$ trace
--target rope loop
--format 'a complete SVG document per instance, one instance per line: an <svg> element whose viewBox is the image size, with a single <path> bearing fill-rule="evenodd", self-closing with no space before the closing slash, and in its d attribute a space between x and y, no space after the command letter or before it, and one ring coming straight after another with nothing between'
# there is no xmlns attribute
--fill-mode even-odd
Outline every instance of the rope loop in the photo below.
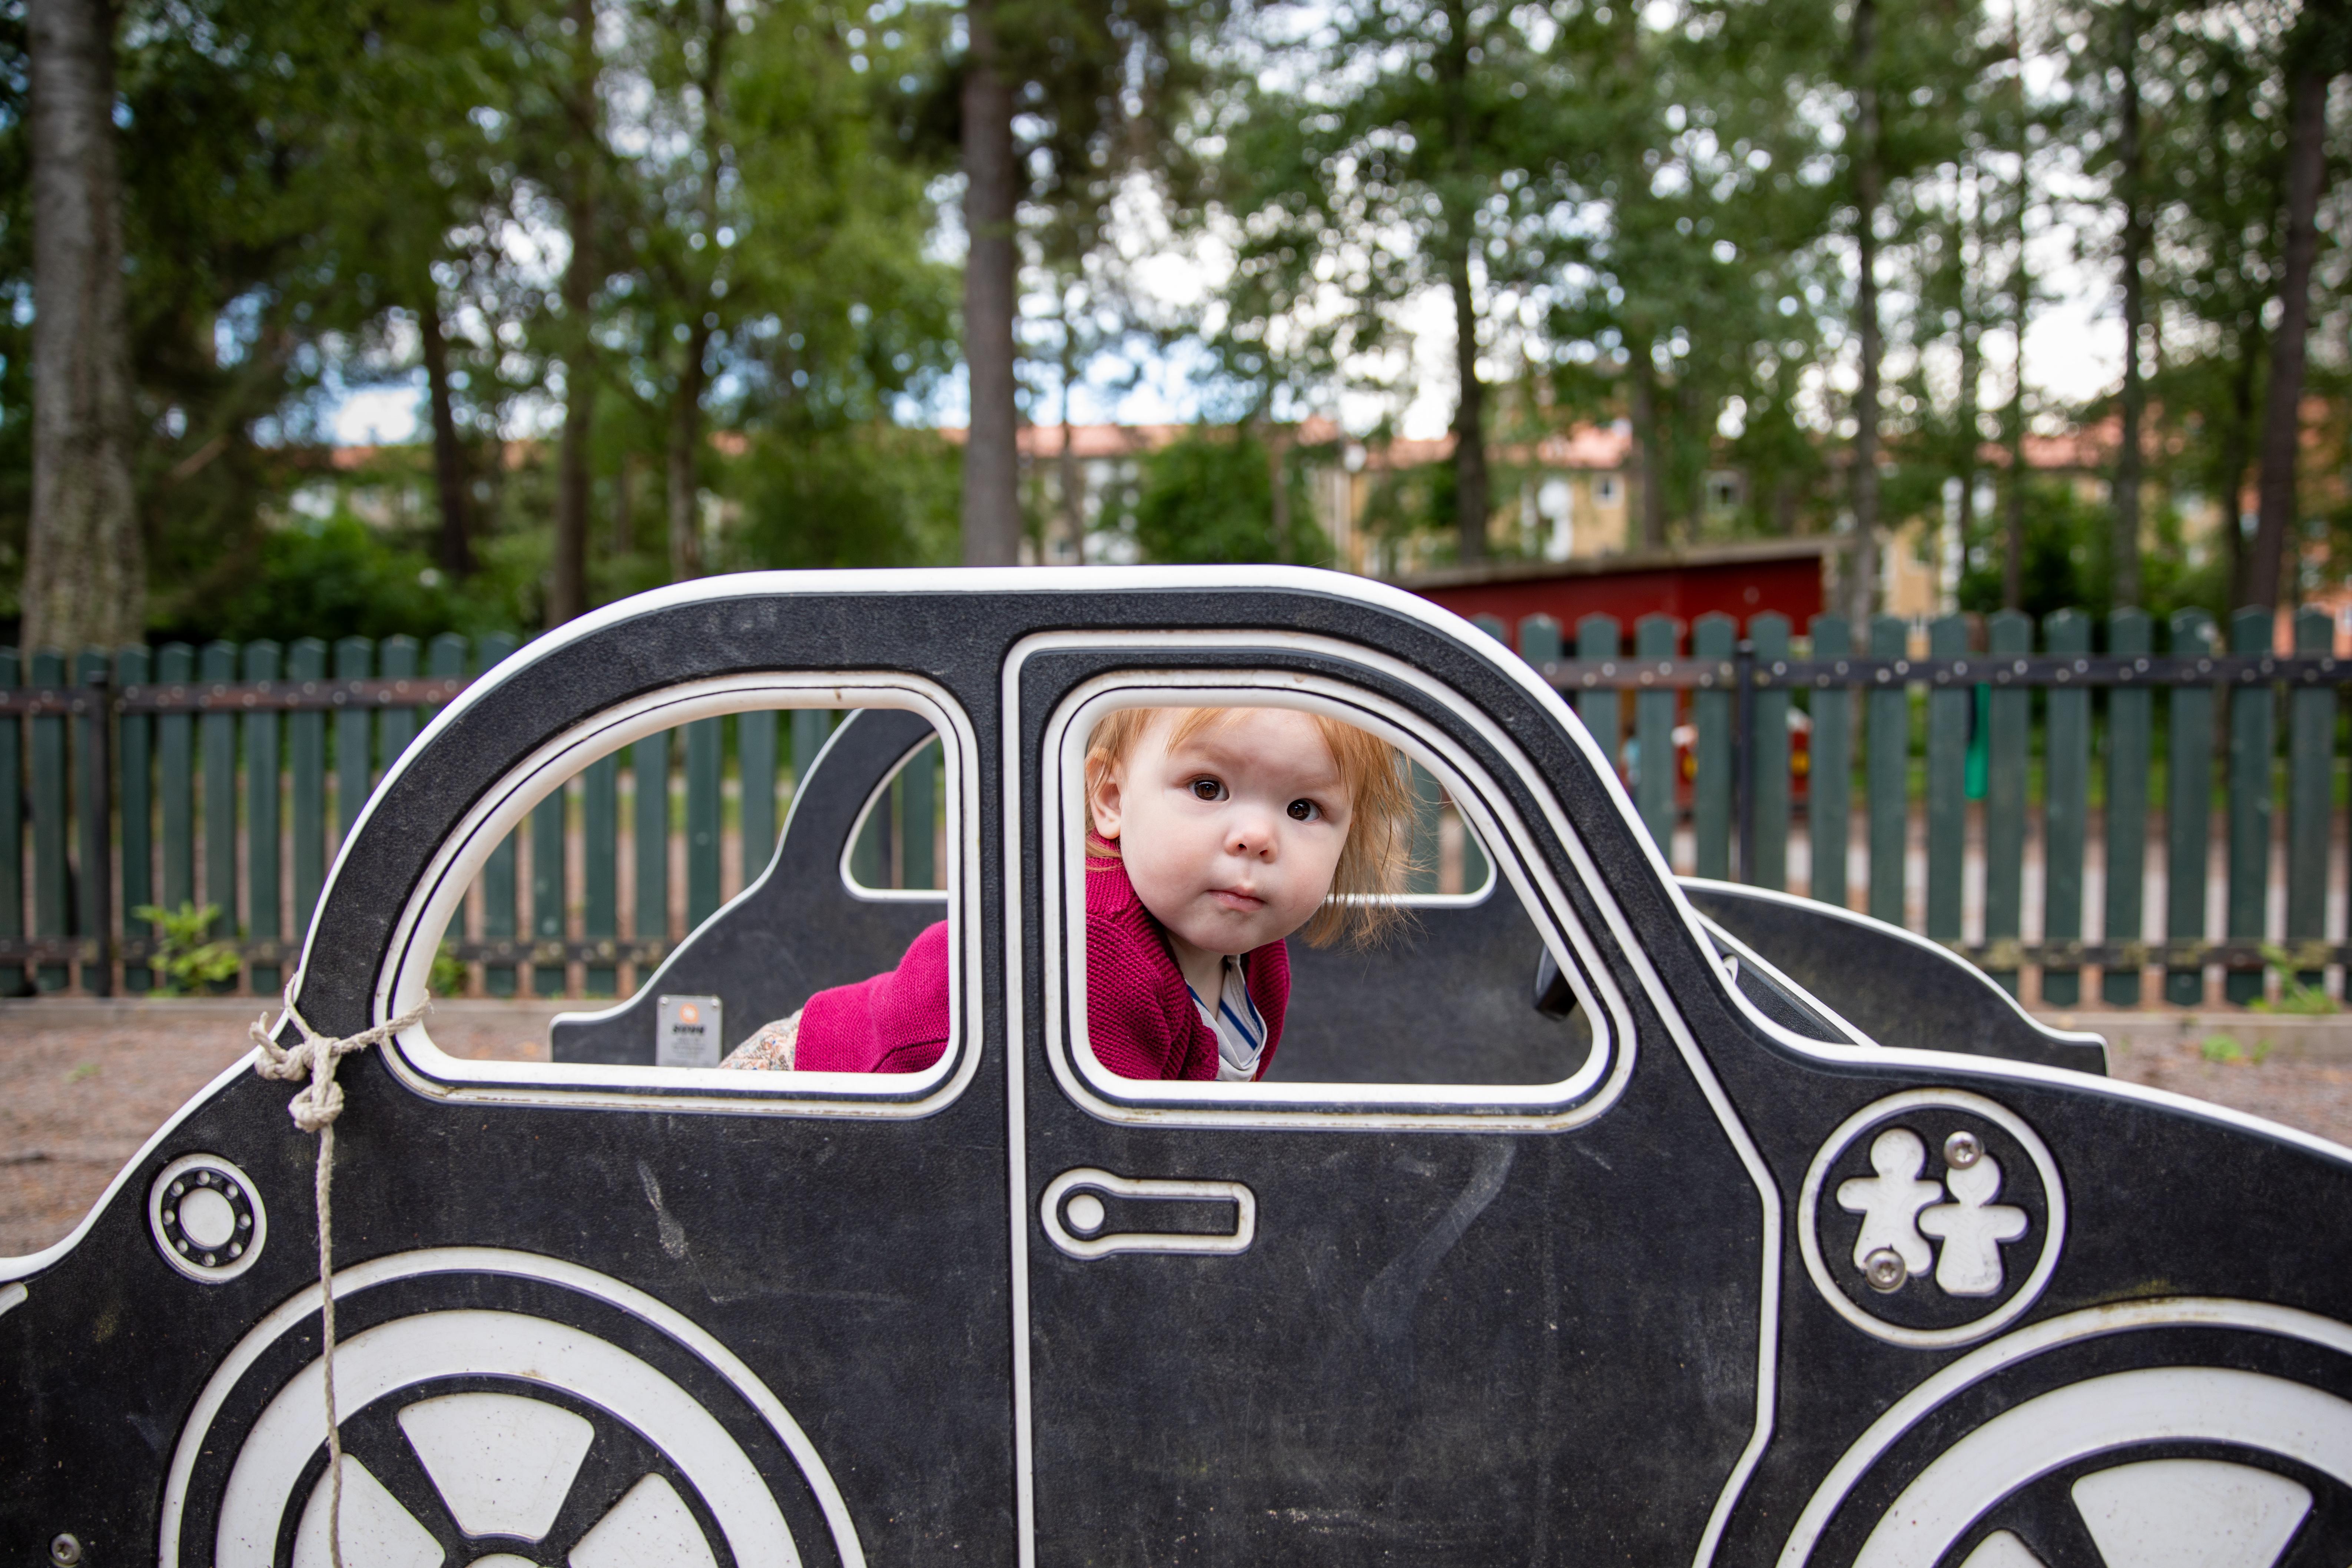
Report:
<svg viewBox="0 0 2352 1568"><path fill-rule="evenodd" d="M383 1042L422 1020L431 1005L430 996L405 1014L349 1037L331 1038L318 1034L293 1004L295 982L289 982L283 996L283 1018L293 1023L302 1038L291 1048L278 1047L265 1015L248 1028L249 1037L259 1049L254 1067L262 1078L284 1081L310 1079L289 1102L289 1110L299 1129L320 1138L314 1183L318 1219L319 1269L321 1297L321 1363L329 1463L326 1482L330 1489L329 1542L332 1568L344 1568L340 1539L341 1453L335 1390L334 1360L336 1344L331 1252L333 1125L345 1105L343 1091L334 1079L335 1064L340 1058Z"/></svg>

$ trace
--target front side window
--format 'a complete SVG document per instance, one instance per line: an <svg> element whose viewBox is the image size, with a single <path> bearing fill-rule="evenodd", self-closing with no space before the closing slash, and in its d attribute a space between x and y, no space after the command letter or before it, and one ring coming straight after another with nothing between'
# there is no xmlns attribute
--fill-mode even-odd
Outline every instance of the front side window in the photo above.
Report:
<svg viewBox="0 0 2352 1568"><path fill-rule="evenodd" d="M1066 1087L1103 1115L1194 1108L1205 1115L1384 1110L1444 1117L1551 1113L1590 1100L1622 1059L1621 1011L1542 870L1517 819L1497 815L1496 794L1390 704L1346 685L1220 671L1209 678L1108 676L1079 689L1049 723L1053 992L1063 1017L1055 1064Z"/></svg>

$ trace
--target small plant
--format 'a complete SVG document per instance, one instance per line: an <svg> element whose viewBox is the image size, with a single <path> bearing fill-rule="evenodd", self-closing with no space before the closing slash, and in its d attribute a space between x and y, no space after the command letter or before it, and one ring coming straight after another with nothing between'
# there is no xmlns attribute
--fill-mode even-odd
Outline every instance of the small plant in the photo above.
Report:
<svg viewBox="0 0 2352 1568"><path fill-rule="evenodd" d="M92 1062L80 1063L69 1071L67 1080L71 1083L79 1083L96 1077L101 1071L100 1064Z"/></svg>
<svg viewBox="0 0 2352 1568"><path fill-rule="evenodd" d="M211 927L220 915L219 906L184 901L175 911L155 905L142 905L133 910L134 918L151 922L160 932L156 950L149 963L158 980L156 994L168 996L197 994L235 980L240 966L240 958L232 944L211 938Z"/></svg>
<svg viewBox="0 0 2352 1568"><path fill-rule="evenodd" d="M2292 956L2280 947L2265 943L2262 950L2265 964L2278 978L2280 994L2275 1000L2263 998L2249 1004L2252 1010L2295 1016L2332 1016L2340 1010L2336 1000L2327 994L2322 984L2305 984L2294 970Z"/></svg>
<svg viewBox="0 0 2352 1568"><path fill-rule="evenodd" d="M461 996L467 993L469 977L468 966L458 957L455 941L446 941L442 943L434 959L428 984L431 994L437 998Z"/></svg>
<svg viewBox="0 0 2352 1568"><path fill-rule="evenodd" d="M2216 1035L2208 1037L2200 1046L2200 1054L2205 1062L2216 1064L2235 1063L2244 1059L2244 1053L2239 1044L2231 1036Z"/></svg>

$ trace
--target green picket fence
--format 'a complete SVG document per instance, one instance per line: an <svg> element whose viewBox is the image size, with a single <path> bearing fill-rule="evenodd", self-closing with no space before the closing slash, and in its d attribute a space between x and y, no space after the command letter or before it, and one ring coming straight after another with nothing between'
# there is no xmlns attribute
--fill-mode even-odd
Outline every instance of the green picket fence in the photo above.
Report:
<svg viewBox="0 0 2352 1568"><path fill-rule="evenodd" d="M215 910L210 928L179 944L220 943L234 972L205 988L272 994L281 988L321 892L333 853L376 784L442 701L518 647L514 637L441 636L422 646L407 637L206 645L37 655L21 673L15 650L0 649L0 820L21 827L0 837L0 993L155 991L166 932L132 913L144 906ZM760 873L773 851L793 780L824 744L836 713L756 711L684 724L589 766L493 852L446 948L488 995L613 995L646 976L677 940ZM937 751L898 775L888 810L872 814L852 858L853 873L870 887L937 887Z"/></svg>
<svg viewBox="0 0 2352 1568"><path fill-rule="evenodd" d="M2068 610L2035 623L2013 612L1986 617L1980 648L1961 616L1929 623L1927 658L1911 658L1909 624L1876 616L1859 637L1844 616L1815 616L1799 658L1786 617L1764 613L1740 630L1728 616L1704 615L1686 629L1663 616L1637 622L1630 654L1615 618L1587 616L1569 654L1557 623L1533 616L1517 627L1516 647L1566 694L1611 753L1626 757L1638 810L1656 841L1672 848L1678 821L1689 824L1685 871L1786 889L1792 823L1807 826L1811 896L1905 923L1915 817L1925 817L1924 935L1969 955L2014 992L2025 967L2039 970L2042 1003L2074 1007L2092 969L2105 1004L2200 1004L2208 968L2222 969L2226 1001L2259 999L2276 958L2309 985L2352 955L2326 929L2340 770L2337 687L2352 682L2352 660L2335 657L2332 618L2313 609L2294 617L2294 653L2274 653L2273 614L2250 608L2231 616L2226 649L2210 616L2188 610L2169 617L2160 654L2149 616L2120 610L2096 640L2089 618ZM2103 941L2084 941L2086 858L2095 830L2103 855ZM2162 937L2147 936L2147 851L2152 828L2164 847ZM2224 835L2223 929L2208 931L2212 816L2218 799ZM1801 805L1791 760L1790 705L1801 697L1810 723ZM2042 866L2040 940L2023 941L2029 844ZM1672 768L1639 765L1673 752L1678 717L1690 730L1686 799ZM1981 931L1965 938L1962 911L1972 860L1980 878ZM1859 805L1867 874L1854 884L1851 833ZM1979 848L1969 850L1971 779L1981 782ZM2273 858L2283 847L2284 900L2273 900Z"/></svg>
<svg viewBox="0 0 2352 1568"><path fill-rule="evenodd" d="M2295 617L2294 654L2271 652L2272 617L2252 609L2232 617L2226 651L2207 616L2117 613L2099 637L2083 615L1990 616L1976 648L1962 617L1934 621L1919 658L1906 622L1817 616L1800 640L1783 616L1664 618L1586 617L1569 641L1548 617L1484 624L1552 679L1626 773L1638 816L1683 871L1788 889L1799 825L1810 847L1809 895L1918 926L2014 988L2033 969L2043 1003L2079 1005L2091 973L2105 1002L2198 1004L2211 968L2233 1002L2259 997L2275 956L2309 983L2352 955L2327 930L2341 754L2336 688L2352 680L2323 612ZM37 654L26 670L0 649L0 820L22 826L0 837L0 992L155 990L162 931L130 911L210 905L235 972L214 987L271 994L281 986L338 844L372 789L435 709L517 647L513 638L396 637ZM765 867L794 780L838 716L806 710L696 721L590 766L493 853L448 943L470 986L495 995L615 994L635 986L674 942ZM853 853L852 872L867 886L937 887L942 787L936 755L901 773ZM1475 889L1488 868L1434 780L1422 775L1414 891ZM2217 801L2225 847L2221 930L2207 930L2208 863ZM2104 851L2102 941L2084 940L2092 849ZM2147 933L2149 835L2162 846L2161 937ZM2029 854L2041 868L2038 939L2025 941ZM1911 885L1914 838L1924 840L1922 899ZM2284 848L2284 900L2272 898L2273 858ZM1981 917L1963 931L1971 878Z"/></svg>

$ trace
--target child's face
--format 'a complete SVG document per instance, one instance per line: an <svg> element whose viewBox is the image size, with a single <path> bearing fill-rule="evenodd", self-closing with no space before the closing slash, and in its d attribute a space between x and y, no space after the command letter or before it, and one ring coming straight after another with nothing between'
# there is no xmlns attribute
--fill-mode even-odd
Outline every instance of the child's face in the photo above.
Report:
<svg viewBox="0 0 2352 1568"><path fill-rule="evenodd" d="M1238 954L1289 935L1308 921L1327 899L1349 824L1352 804L1328 746L1309 716L1284 709L1235 710L1170 747L1175 715L1160 714L1097 789L1090 811L1098 836L1118 842L1126 868L1142 903L1174 940L1180 965L1189 971L1203 956Z"/></svg>

